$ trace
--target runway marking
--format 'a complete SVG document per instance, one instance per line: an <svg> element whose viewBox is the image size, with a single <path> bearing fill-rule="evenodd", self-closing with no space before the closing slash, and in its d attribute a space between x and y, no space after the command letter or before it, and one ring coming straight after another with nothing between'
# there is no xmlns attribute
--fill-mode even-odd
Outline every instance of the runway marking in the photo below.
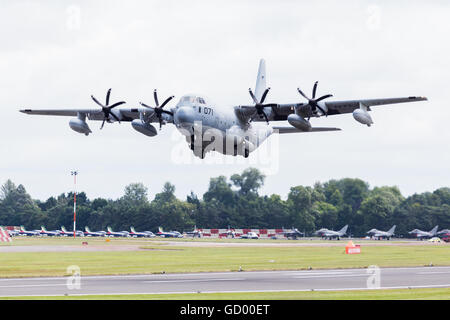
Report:
<svg viewBox="0 0 450 320"><path fill-rule="evenodd" d="M295 276L292 278L301 279L308 279L323 278L327 278L346 277L367 277L371 275L369 274L343 274L339 275L335 274L336 275L317 275L299 276Z"/></svg>
<svg viewBox="0 0 450 320"><path fill-rule="evenodd" d="M437 272L430 271L432 272L420 272L415 274L449 274L450 272L450 271L446 272L441 272L435 271Z"/></svg>
<svg viewBox="0 0 450 320"><path fill-rule="evenodd" d="M226 279L200 279L176 280L156 280L142 281L145 283L170 283L189 282L202 282L221 281L240 281L247 280L244 278L228 278Z"/></svg>
<svg viewBox="0 0 450 320"><path fill-rule="evenodd" d="M45 287L62 286L67 286L67 284L65 283L63 284L49 284L31 285L16 285L4 286L0 286L0 288L18 288L35 287Z"/></svg>

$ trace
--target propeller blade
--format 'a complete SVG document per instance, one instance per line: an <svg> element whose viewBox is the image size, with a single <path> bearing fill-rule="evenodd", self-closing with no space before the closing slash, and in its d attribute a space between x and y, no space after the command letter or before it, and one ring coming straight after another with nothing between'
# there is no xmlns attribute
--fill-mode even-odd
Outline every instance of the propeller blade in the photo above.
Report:
<svg viewBox="0 0 450 320"><path fill-rule="evenodd" d="M258 101L254 95L251 89L249 89L249 93L251 96L255 104L258 104Z"/></svg>
<svg viewBox="0 0 450 320"><path fill-rule="evenodd" d="M321 109L322 113L326 115L327 117L327 113L323 110L325 109L323 109L317 104L316 106L320 111Z"/></svg>
<svg viewBox="0 0 450 320"><path fill-rule="evenodd" d="M316 94L317 84L318 86L318 82L317 80L314 84L312 94L312 99L314 99Z"/></svg>
<svg viewBox="0 0 450 320"><path fill-rule="evenodd" d="M103 108L104 108L103 104L101 104L92 94L91 97L94 101L95 102L100 106Z"/></svg>
<svg viewBox="0 0 450 320"><path fill-rule="evenodd" d="M269 123L269 121L267 116L265 112L263 110L262 113L267 123L268 125Z"/></svg>
<svg viewBox="0 0 450 320"><path fill-rule="evenodd" d="M110 105L109 104L110 95L111 91L111 87L107 92L106 99L106 106Z"/></svg>
<svg viewBox="0 0 450 320"><path fill-rule="evenodd" d="M269 92L270 88L271 87L267 88L266 89L263 94L260 101L261 104L264 102L268 92Z"/></svg>
<svg viewBox="0 0 450 320"><path fill-rule="evenodd" d="M325 95L315 100L315 102L318 102L325 99L333 96L332 94L329 94Z"/></svg>
<svg viewBox="0 0 450 320"><path fill-rule="evenodd" d="M112 117L115 118L120 124L120 119L112 112L110 112L110 115L114 116Z"/></svg>
<svg viewBox="0 0 450 320"><path fill-rule="evenodd" d="M173 116L173 112L164 110L161 109L161 112L164 113L168 114Z"/></svg>
<svg viewBox="0 0 450 320"><path fill-rule="evenodd" d="M174 96L170 96L170 97L166 99L163 103L160 108L163 108L168 102L174 98Z"/></svg>
<svg viewBox="0 0 450 320"><path fill-rule="evenodd" d="M124 101L120 101L122 102L118 102L108 107L111 111L112 108L114 108L122 104L127 103Z"/></svg>
<svg viewBox="0 0 450 320"><path fill-rule="evenodd" d="M159 107L159 104L157 95L157 91L155 88L154 93L154 98L156 106L157 107Z"/></svg>
<svg viewBox="0 0 450 320"><path fill-rule="evenodd" d="M105 117L100 128L101 129L103 129L104 123L105 125L106 118L107 117Z"/></svg>
<svg viewBox="0 0 450 320"><path fill-rule="evenodd" d="M301 88L297 88L298 92L306 99L309 101L310 99L299 89Z"/></svg>
<svg viewBox="0 0 450 320"><path fill-rule="evenodd" d="M150 109L154 109L154 108L145 104L141 102L140 103L141 105L145 107Z"/></svg>

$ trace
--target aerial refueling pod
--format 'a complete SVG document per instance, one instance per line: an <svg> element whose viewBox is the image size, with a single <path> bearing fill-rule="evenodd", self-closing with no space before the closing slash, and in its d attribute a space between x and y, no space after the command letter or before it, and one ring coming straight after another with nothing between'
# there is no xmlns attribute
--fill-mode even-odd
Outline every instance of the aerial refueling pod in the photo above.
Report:
<svg viewBox="0 0 450 320"><path fill-rule="evenodd" d="M69 121L69 125L71 129L79 133L84 134L87 136L92 132L87 124L84 119L76 118L77 119L72 119Z"/></svg>
<svg viewBox="0 0 450 320"><path fill-rule="evenodd" d="M143 123L140 119L136 119L131 122L133 128L137 131L147 136L148 136L152 137L157 135L157 131L155 127L152 125L148 123Z"/></svg>
<svg viewBox="0 0 450 320"><path fill-rule="evenodd" d="M370 127L373 122L373 121L370 115L369 115L367 106L366 106L361 103L360 104L360 108L353 111L353 116L355 120L362 124L364 124Z"/></svg>
<svg viewBox="0 0 450 320"><path fill-rule="evenodd" d="M289 114L287 118L287 121L294 127L300 130L305 131L311 131L311 125L309 121L305 119L301 116L297 114Z"/></svg>

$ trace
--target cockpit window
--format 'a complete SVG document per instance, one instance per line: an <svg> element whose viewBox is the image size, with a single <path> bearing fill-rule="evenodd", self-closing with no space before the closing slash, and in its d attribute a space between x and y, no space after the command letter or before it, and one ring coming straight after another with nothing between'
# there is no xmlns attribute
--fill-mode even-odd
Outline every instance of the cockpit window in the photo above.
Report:
<svg viewBox="0 0 450 320"><path fill-rule="evenodd" d="M201 104L205 104L205 102L203 98L199 97L197 97L197 102Z"/></svg>
<svg viewBox="0 0 450 320"><path fill-rule="evenodd" d="M193 96L184 96L180 99L180 103L194 103L195 101L195 97Z"/></svg>

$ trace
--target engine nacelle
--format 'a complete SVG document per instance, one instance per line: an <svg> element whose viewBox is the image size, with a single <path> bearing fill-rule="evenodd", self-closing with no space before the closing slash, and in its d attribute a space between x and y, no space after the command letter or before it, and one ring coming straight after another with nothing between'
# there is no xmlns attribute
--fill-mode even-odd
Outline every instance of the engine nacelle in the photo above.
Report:
<svg viewBox="0 0 450 320"><path fill-rule="evenodd" d="M311 126L310 122L299 115L295 114L289 114L287 118L288 122L294 127L300 130L305 131L311 131Z"/></svg>
<svg viewBox="0 0 450 320"><path fill-rule="evenodd" d="M370 127L373 122L372 118L371 117L367 111L360 109L355 109L353 112L353 116L355 120L362 124L364 124Z"/></svg>
<svg viewBox="0 0 450 320"><path fill-rule="evenodd" d="M69 125L71 129L79 133L84 134L87 136L92 132L89 127L87 123L85 121L78 118L74 119L72 119L69 121Z"/></svg>
<svg viewBox="0 0 450 320"><path fill-rule="evenodd" d="M140 119L136 119L131 122L133 128L137 131L147 136L148 136L152 137L157 135L157 129L152 125L147 123L143 123Z"/></svg>

